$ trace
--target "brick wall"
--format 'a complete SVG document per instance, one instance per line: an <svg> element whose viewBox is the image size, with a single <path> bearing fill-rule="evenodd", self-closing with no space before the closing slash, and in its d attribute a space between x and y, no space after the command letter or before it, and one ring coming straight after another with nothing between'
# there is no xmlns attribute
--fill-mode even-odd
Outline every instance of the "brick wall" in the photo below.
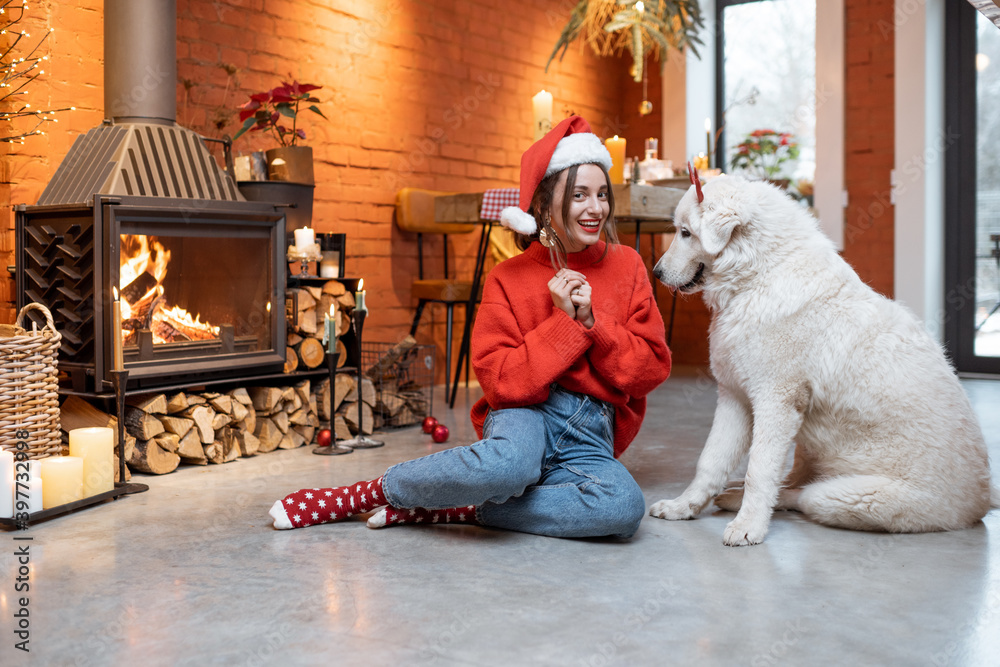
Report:
<svg viewBox="0 0 1000 667"><path fill-rule="evenodd" d="M365 334L372 340L396 340L408 330L414 307L408 292L416 267L416 240L398 231L392 222L395 191L405 185L462 192L517 184L519 157L531 140L531 96L544 87L553 93L556 121L571 110L589 119L599 136L626 135L632 154L640 154L643 137L659 135L661 94L658 66L650 62L649 93L655 113L642 119L637 112L642 87L628 77L629 59L598 59L578 43L544 73L544 65L575 1L483 0L473 3L444 0L385 0L319 3L308 0L178 0L178 122L210 137L236 132L235 109L249 93L272 87L288 76L324 86L317 94L330 121L308 118L305 127L316 158L315 229L348 233L348 274L366 278L371 312ZM869 29L873 16L891 15L892 2L848 0L848 187L851 192L850 226L864 214L845 253L866 280L891 294L892 213L875 207L872 192L888 191L891 138L892 41ZM43 137L33 137L4 157L0 178L2 203L34 203L77 135L97 125L103 116L102 0L36 0L30 7L31 30L55 29L48 48L51 58L46 75L30 88L33 105L77 106ZM678 363L707 362L707 314L698 296L679 298L672 346ZM428 308L417 337L444 350L444 310ZM475 237L448 240L459 274L471 272ZM0 318L13 319L12 283L0 279ZM266 137L250 136L239 139L235 149L245 152L271 147ZM6 264L12 264L10 231L6 232L0 250ZM425 257L440 257L441 239L426 243ZM659 289L661 311L669 314L671 295Z"/></svg>
<svg viewBox="0 0 1000 667"><path fill-rule="evenodd" d="M894 159L894 34L883 27L894 25L894 0L846 0L845 5L845 99L845 181L849 204L845 215L844 256L865 282L884 295L893 298L894 254L894 208L889 204L890 174Z"/></svg>

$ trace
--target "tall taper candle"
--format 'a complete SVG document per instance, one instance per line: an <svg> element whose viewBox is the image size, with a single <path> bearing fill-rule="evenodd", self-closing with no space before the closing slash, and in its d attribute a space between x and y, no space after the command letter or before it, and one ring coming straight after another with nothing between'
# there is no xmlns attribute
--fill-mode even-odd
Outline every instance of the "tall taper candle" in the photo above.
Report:
<svg viewBox="0 0 1000 667"><path fill-rule="evenodd" d="M357 311L367 311L365 300L365 292L363 289L363 279L361 279L358 285L358 289L355 294L355 302L356 300L355 309Z"/></svg>
<svg viewBox="0 0 1000 667"><path fill-rule="evenodd" d="M112 306L112 347L113 353L112 366L113 370L123 370L123 364L122 318L120 301L117 288L113 288L114 299Z"/></svg>
<svg viewBox="0 0 1000 667"><path fill-rule="evenodd" d="M711 123L711 119L707 117L705 120L706 140L707 151L706 155L708 159L708 167L710 170L713 159Z"/></svg>

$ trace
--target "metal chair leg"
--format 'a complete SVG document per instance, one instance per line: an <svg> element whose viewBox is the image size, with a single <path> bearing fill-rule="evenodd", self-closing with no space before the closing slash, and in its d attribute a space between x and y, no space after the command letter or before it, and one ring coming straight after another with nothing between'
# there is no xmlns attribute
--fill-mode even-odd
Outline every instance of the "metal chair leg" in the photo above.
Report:
<svg viewBox="0 0 1000 667"><path fill-rule="evenodd" d="M448 302L447 307L446 342L446 392L445 401L449 403L449 391L455 392L451 387L450 379L451 367L452 334L453 332L453 314L454 304Z"/></svg>
<svg viewBox="0 0 1000 667"><path fill-rule="evenodd" d="M411 336L415 336L426 302L425 300L419 300L418 305L416 309L414 318L412 322L410 332L409 332Z"/></svg>

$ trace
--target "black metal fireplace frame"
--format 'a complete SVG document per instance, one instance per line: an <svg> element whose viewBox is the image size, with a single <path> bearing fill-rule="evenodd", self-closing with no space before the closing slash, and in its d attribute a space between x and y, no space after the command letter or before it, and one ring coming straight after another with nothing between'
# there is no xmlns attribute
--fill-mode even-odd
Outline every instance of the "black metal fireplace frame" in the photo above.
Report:
<svg viewBox="0 0 1000 667"><path fill-rule="evenodd" d="M285 218L282 208L267 203L180 199L174 198L95 195L91 204L16 206L15 227L17 262L16 276L18 309L31 300L47 304L65 341L58 362L68 378L64 392L101 395L111 392L110 374L112 355L111 322L112 286L119 284L119 241L124 222L126 233L152 233L164 227L185 227L195 236L220 227L231 231L233 237L269 237L271 270L270 319L271 350L255 352L224 351L206 356L189 356L140 360L132 349L126 356L130 390L178 384L190 384L282 372L285 359L286 331L284 312L286 280L285 239Z"/></svg>

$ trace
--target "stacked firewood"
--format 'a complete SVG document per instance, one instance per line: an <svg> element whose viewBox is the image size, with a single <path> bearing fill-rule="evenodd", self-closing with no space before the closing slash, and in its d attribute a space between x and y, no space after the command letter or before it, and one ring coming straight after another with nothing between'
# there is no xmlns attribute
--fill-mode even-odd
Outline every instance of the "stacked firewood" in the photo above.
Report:
<svg viewBox="0 0 1000 667"><path fill-rule="evenodd" d="M314 384L307 379L292 386L236 388L224 393L208 391L146 394L127 398L124 424L126 431L125 456L128 470L162 475L174 471L181 463L197 465L220 464L280 449L292 449L313 443L317 430L329 422L330 381L326 379ZM357 433L358 396L354 374L337 374L335 385L333 426L339 439L348 439ZM86 401L70 395L61 406L61 421L64 431L86 426L117 426L117 420ZM372 408L376 402L374 386L364 377L361 395L365 434L371 434L373 426Z"/></svg>
<svg viewBox="0 0 1000 667"><path fill-rule="evenodd" d="M323 342L325 317L330 314L332 305L337 329L339 358L337 367L345 365L347 355L344 345L338 338L349 330L351 322L349 314L355 307L354 295L338 280L330 280L320 287L308 285L287 289L286 296L293 303L288 326L285 372L290 373L298 369L315 369L325 362L325 349Z"/></svg>
<svg viewBox="0 0 1000 667"><path fill-rule="evenodd" d="M380 355L366 370L365 375L377 385L377 400L375 404L374 428L405 426L419 422L430 413L428 386L433 380L433 368L424 368L422 373L418 372L423 361L417 358L419 347L412 336L406 336L403 340Z"/></svg>

